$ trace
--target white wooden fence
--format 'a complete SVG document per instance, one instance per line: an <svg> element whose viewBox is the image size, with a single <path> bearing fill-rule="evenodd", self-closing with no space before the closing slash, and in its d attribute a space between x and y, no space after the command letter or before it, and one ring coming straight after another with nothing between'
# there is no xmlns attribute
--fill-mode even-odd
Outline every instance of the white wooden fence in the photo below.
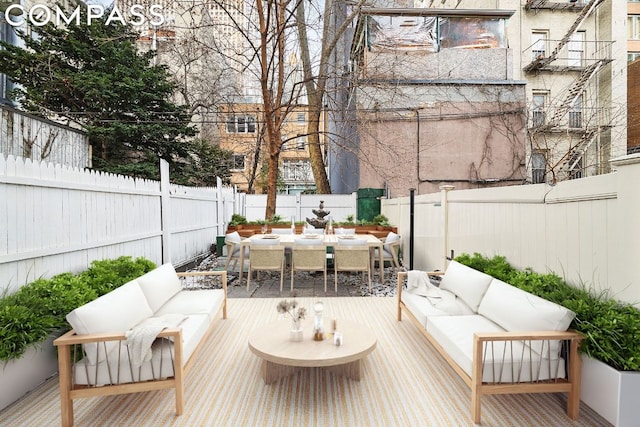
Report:
<svg viewBox="0 0 640 427"><path fill-rule="evenodd" d="M316 218L312 211L314 209L318 209L321 201L324 201L324 209L331 213L325 218L330 218L334 221L344 221L349 214L356 218L357 202L357 196L355 192L351 194L340 194L318 195L306 194L284 195L278 195L276 199L276 214L281 216L285 221L289 221L293 218L296 221L303 221L307 218ZM267 196L259 194L257 195L245 195L242 205L238 211L244 215L249 221L264 219Z"/></svg>
<svg viewBox="0 0 640 427"><path fill-rule="evenodd" d="M157 263L168 262L180 265L208 251L218 235L222 235L234 209L234 191L230 188L198 188L169 185L167 163L162 164L162 182L142 180L38 162L11 156L0 156L0 280L0 289L6 289L10 292L39 277L48 277L64 272L77 272L86 268L93 260L119 257L123 255L147 258Z"/></svg>
<svg viewBox="0 0 640 427"><path fill-rule="evenodd" d="M414 269L445 269L447 257L453 249L455 255L478 252L486 256L503 255L513 265L520 268L530 267L538 273L554 272L575 285L584 284L598 290L608 290L611 297L640 306L640 228L637 223L640 210L640 153L612 161L614 173L558 183L555 187L544 184L472 190L443 190L439 193L416 196L414 200ZM382 200L382 211L399 229L403 242L405 264L409 267L410 197Z"/></svg>

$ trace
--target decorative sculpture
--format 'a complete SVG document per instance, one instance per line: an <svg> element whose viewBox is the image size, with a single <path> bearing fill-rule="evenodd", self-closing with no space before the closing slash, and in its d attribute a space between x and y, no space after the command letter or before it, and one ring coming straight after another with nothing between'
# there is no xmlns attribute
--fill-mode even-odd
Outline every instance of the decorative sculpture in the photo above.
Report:
<svg viewBox="0 0 640 427"><path fill-rule="evenodd" d="M317 216L314 218L306 218L306 222L311 225L315 228L324 229L327 223L326 216L330 214L330 211L324 210L324 201L320 201L319 208L317 209L312 209L312 213Z"/></svg>

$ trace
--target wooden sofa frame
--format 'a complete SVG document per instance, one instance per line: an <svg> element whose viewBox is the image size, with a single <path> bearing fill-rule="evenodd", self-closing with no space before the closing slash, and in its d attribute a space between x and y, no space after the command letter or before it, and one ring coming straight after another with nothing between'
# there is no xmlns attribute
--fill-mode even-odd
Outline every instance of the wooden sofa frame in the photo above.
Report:
<svg viewBox="0 0 640 427"><path fill-rule="evenodd" d="M554 393L563 392L568 393L566 413L570 419L577 420L579 416L581 371L581 359L578 351L581 341L584 337L579 333L574 331L559 332L555 331L537 331L490 333L474 333L472 372L471 377L450 357L444 349L427 331L406 306L402 300L402 288L405 280L408 276L408 272L399 272L397 282L397 320L401 322L403 310L442 357L471 389L471 415L474 423L479 424L481 419L481 399L483 395L502 394L545 393ZM487 383L482 381L483 375L483 354L485 343L516 341L547 341L551 340L568 341L567 368L567 378L563 379L528 382L500 383ZM441 271L424 272L431 276L439 276L445 273Z"/></svg>
<svg viewBox="0 0 640 427"><path fill-rule="evenodd" d="M212 321L207 331L187 362L183 366L182 347L182 330L178 328L166 328L157 337L171 338L174 344L174 356L173 361L174 377L162 379L101 386L77 385L73 383L73 368L72 349L81 344L114 341L126 341L125 333L93 334L77 335L73 329L53 341L58 348L59 383L61 406L61 421L63 427L72 427L74 422L73 400L79 398L114 395L173 388L175 389L176 415L182 415L184 408L184 378L201 347L214 328L216 324ZM224 300L221 308L223 320L227 318L227 271L207 271L200 272L177 273L178 277L208 276L212 275L221 276L222 287L224 291Z"/></svg>

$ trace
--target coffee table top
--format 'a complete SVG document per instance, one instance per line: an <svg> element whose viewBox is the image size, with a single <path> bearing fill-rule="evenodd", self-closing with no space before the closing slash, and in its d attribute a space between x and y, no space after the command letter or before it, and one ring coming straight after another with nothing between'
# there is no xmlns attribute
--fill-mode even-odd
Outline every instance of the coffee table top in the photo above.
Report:
<svg viewBox="0 0 640 427"><path fill-rule="evenodd" d="M282 319L259 328L252 332L248 341L249 347L254 354L267 361L284 365L300 367L321 367L338 365L353 362L364 357L373 351L377 344L377 339L369 327L351 321L338 318L338 331L343 333L343 342L341 346L334 346L332 336L326 338L322 341L314 341L312 338L313 320L307 320L304 324L303 340L299 342L290 341L290 322L286 319ZM325 319L325 333L330 330Z"/></svg>

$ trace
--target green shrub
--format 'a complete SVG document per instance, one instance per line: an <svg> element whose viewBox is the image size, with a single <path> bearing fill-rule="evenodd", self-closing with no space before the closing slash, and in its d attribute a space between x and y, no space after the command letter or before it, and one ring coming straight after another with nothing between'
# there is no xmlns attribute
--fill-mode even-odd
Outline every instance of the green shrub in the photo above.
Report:
<svg viewBox="0 0 640 427"><path fill-rule="evenodd" d="M121 257L113 260L94 261L89 269L77 275L66 273L54 276L50 279L39 279L25 285L13 294L7 295L0 299L0 360L6 361L20 358L30 346L38 344L53 335L60 335L68 330L69 326L65 318L70 311L130 281L155 268L155 263L142 258Z"/></svg>
<svg viewBox="0 0 640 427"><path fill-rule="evenodd" d="M477 253L472 256L463 254L456 258L456 261L491 275L512 285L545 299L561 305L573 311L576 315L571 327L585 336L581 348L581 352L593 358L600 360L618 370L625 371L640 371L640 310L629 304L622 303L609 297L607 292L595 292L584 285L577 287L569 285L560 277L554 273L545 274L535 273L529 269L518 270L509 265L504 257L487 258Z"/></svg>
<svg viewBox="0 0 640 427"><path fill-rule="evenodd" d="M247 222L247 220L245 216L238 214L233 214L232 216L229 224L231 225L235 225L246 224Z"/></svg>
<svg viewBox="0 0 640 427"><path fill-rule="evenodd" d="M371 222L375 225L386 226L390 226L389 220L388 219L385 215L379 214L373 217Z"/></svg>
<svg viewBox="0 0 640 427"><path fill-rule="evenodd" d="M3 326L0 329L0 360L6 361L19 358L23 355L29 346L43 341L48 338L55 323L55 318L51 315L42 316L35 313L31 305L4 303L0 302L0 324Z"/></svg>
<svg viewBox="0 0 640 427"><path fill-rule="evenodd" d="M155 264L147 259L139 258L132 260L132 257L124 256L116 259L93 261L88 269L80 274L81 278L86 284L97 292L98 296L103 295L120 286L134 279L155 268Z"/></svg>

